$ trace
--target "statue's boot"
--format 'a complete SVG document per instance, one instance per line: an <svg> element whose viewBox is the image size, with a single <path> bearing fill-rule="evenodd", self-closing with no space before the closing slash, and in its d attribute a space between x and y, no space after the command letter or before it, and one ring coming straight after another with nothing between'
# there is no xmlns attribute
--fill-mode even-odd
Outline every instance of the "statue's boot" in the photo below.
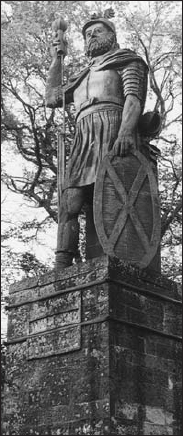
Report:
<svg viewBox="0 0 183 436"><path fill-rule="evenodd" d="M61 271L62 269L72 265L73 257L74 257L73 253L70 253L66 251L56 251L56 259L55 268L57 271Z"/></svg>
<svg viewBox="0 0 183 436"><path fill-rule="evenodd" d="M79 232L79 226L77 217L73 217L75 218L69 219L65 222L59 223L58 226L58 241L56 255L56 269L59 270L72 265L73 258L77 256L78 252Z"/></svg>

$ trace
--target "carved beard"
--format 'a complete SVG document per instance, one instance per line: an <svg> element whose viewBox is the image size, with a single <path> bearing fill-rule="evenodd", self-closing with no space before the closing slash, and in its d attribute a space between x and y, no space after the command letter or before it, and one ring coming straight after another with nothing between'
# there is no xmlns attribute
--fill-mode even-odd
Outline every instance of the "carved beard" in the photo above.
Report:
<svg viewBox="0 0 183 436"><path fill-rule="evenodd" d="M88 45L85 46L85 52L87 56L93 58L104 54L113 48L115 48L116 43L115 39L115 35L111 32L111 33L104 37L102 36L91 39Z"/></svg>

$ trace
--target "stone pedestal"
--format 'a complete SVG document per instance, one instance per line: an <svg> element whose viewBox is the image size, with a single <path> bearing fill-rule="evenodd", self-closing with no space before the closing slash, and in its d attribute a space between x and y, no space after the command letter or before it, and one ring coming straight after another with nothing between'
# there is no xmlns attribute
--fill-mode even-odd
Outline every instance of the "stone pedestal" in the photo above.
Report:
<svg viewBox="0 0 183 436"><path fill-rule="evenodd" d="M120 261L104 256L66 269L61 273L52 272L37 279L25 280L11 287L9 306L8 339L8 350L4 407L4 427L3 434L12 435L113 435L181 435L180 421L181 417L180 405L181 391L180 317L181 313L180 297L176 284L158 275L152 275L146 270L142 271L126 265Z"/></svg>

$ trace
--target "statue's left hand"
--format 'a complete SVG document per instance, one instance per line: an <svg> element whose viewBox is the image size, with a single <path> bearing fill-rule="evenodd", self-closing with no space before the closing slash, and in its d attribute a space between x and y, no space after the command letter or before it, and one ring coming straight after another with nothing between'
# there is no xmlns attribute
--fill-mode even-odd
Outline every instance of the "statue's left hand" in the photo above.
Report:
<svg viewBox="0 0 183 436"><path fill-rule="evenodd" d="M115 142L113 146L113 150L115 154L115 155L123 157L127 155L132 151L136 149L136 142L135 133L133 132L127 131L129 132L124 132L120 134L118 134L118 137Z"/></svg>

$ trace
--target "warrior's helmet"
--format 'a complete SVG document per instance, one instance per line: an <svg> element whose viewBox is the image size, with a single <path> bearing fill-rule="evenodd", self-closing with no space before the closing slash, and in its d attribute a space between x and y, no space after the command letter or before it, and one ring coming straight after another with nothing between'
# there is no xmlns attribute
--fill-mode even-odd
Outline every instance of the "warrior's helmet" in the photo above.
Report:
<svg viewBox="0 0 183 436"><path fill-rule="evenodd" d="M91 17L91 19L84 24L82 31L83 36L85 39L85 32L87 28L96 23L101 23L108 27L114 34L116 38L116 32L115 27L112 21L111 21L108 19L114 17L115 14L112 8L108 8L104 13L103 15L102 13L98 14L94 13Z"/></svg>

